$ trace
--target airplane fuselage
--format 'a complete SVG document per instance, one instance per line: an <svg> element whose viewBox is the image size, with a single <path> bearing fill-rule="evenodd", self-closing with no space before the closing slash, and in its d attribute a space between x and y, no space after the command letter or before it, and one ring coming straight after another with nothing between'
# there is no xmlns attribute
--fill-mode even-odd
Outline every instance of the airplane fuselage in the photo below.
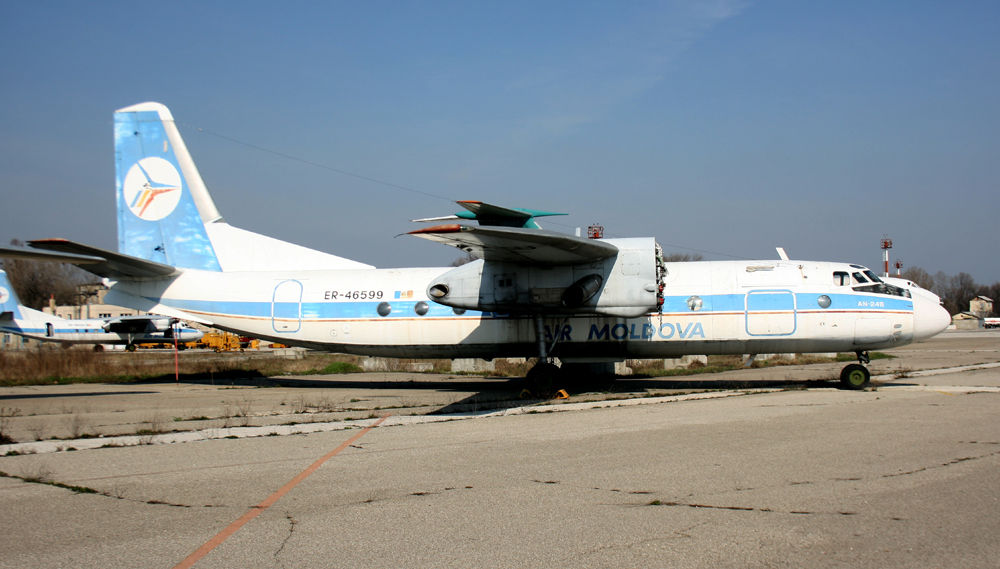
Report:
<svg viewBox="0 0 1000 569"><path fill-rule="evenodd" d="M34 310L20 307L21 318L8 318L0 319L0 332L10 333L41 341L69 344L138 344L142 343L161 344L173 344L175 331L177 341L181 343L198 340L204 334L192 328L182 327L162 330L110 331L105 328L107 321L103 319L65 319Z"/></svg>
<svg viewBox="0 0 1000 569"><path fill-rule="evenodd" d="M865 268L836 262L770 261L666 263L662 309L631 318L593 315L545 316L544 333L552 356L576 360L672 357L687 354L745 354L749 353L861 351L899 346L921 338L921 330L914 327L914 304L932 302L902 289L858 290L866 285L851 278ZM452 268L418 268L280 272L223 272L188 270L171 280L119 282L111 293L123 294L119 302L135 305L137 298L158 299L160 304L212 322L214 326L287 344L353 354L402 357L530 357L538 354L533 315L454 309L431 300L426 291L435 279Z"/></svg>

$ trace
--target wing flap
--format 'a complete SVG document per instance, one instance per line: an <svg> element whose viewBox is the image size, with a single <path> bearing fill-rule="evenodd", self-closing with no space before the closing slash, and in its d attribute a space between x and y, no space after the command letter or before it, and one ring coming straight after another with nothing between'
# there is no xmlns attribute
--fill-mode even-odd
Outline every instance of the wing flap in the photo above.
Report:
<svg viewBox="0 0 1000 569"><path fill-rule="evenodd" d="M537 229L474 226L451 224L410 231L410 235L453 246L488 261L512 262L539 265L565 265L592 262L614 256L618 253L618 248L610 243Z"/></svg>

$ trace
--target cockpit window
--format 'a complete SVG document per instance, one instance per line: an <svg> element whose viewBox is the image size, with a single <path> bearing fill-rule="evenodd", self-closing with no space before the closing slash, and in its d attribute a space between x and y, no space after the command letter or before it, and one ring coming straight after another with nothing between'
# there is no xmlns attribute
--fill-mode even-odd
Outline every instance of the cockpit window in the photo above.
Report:
<svg viewBox="0 0 1000 569"><path fill-rule="evenodd" d="M874 282L878 283L883 282L873 271L869 270L865 270L864 273L872 282Z"/></svg>
<svg viewBox="0 0 1000 569"><path fill-rule="evenodd" d="M881 279L872 271L863 267L857 266L862 271L854 272L850 275L853 279L855 283L852 287L853 291L881 294L911 298L911 292L905 288L886 283ZM836 276L842 274L846 276L846 273L835 272L835 284L838 284Z"/></svg>
<svg viewBox="0 0 1000 569"><path fill-rule="evenodd" d="M837 271L832 274L835 286L846 286L850 285L850 276L847 272Z"/></svg>

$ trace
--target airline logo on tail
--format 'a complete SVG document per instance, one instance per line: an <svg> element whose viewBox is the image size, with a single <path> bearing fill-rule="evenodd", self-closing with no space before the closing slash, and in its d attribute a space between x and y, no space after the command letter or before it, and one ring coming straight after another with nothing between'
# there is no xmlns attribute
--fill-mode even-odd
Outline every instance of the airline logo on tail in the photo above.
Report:
<svg viewBox="0 0 1000 569"><path fill-rule="evenodd" d="M7 302L10 298L10 293L7 288L0 286L0 306Z"/></svg>
<svg viewBox="0 0 1000 569"><path fill-rule="evenodd" d="M135 216L148 221L157 221L171 214L177 206L182 194L181 175L169 161L158 157L146 157L137 162L127 171L122 188L126 204Z"/></svg>

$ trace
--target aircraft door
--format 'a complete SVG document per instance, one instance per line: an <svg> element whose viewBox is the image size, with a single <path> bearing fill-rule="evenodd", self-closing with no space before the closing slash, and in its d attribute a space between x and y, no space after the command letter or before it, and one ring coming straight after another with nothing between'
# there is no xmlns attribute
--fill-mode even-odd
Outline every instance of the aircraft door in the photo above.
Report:
<svg viewBox="0 0 1000 569"><path fill-rule="evenodd" d="M747 334L751 336L786 336L795 333L797 325L797 319L795 297L791 291L783 290L758 290L748 292L745 298L746 328Z"/></svg>
<svg viewBox="0 0 1000 569"><path fill-rule="evenodd" d="M301 304L303 288L302 283L296 280L286 280L276 284L272 299L272 326L275 332L284 333L290 333L299 331L301 327Z"/></svg>
<svg viewBox="0 0 1000 569"><path fill-rule="evenodd" d="M515 302L517 298L516 281L516 274L512 273L494 274L494 299L497 304L505 304Z"/></svg>

